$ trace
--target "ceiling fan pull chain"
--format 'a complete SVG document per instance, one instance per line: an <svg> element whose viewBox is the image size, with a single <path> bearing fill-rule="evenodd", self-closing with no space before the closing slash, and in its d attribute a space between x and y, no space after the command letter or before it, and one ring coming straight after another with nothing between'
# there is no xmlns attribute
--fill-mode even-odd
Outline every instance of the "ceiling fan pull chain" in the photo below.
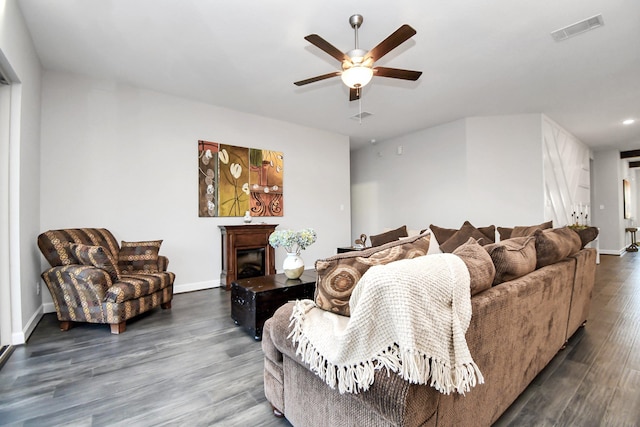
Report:
<svg viewBox="0 0 640 427"><path fill-rule="evenodd" d="M359 88L361 87L357 88L358 95L359 113L359 123L361 126L362 122L362 99L361 88Z"/></svg>

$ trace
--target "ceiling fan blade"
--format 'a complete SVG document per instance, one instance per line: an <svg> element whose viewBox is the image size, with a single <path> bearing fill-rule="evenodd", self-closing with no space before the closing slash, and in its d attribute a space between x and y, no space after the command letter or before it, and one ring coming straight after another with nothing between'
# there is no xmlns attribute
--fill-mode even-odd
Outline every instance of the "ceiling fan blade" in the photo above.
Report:
<svg viewBox="0 0 640 427"><path fill-rule="evenodd" d="M422 73L421 71L417 71L401 69L394 68L380 67L374 67L373 70L375 76L386 77L400 79L410 80L415 81L420 77Z"/></svg>
<svg viewBox="0 0 640 427"><path fill-rule="evenodd" d="M378 60L392 50L416 34L416 32L411 26L404 24L393 33L375 47L369 51L365 57L365 61L372 58L374 62Z"/></svg>
<svg viewBox="0 0 640 427"><path fill-rule="evenodd" d="M361 88L350 88L349 95L349 101L354 101L360 99Z"/></svg>
<svg viewBox="0 0 640 427"><path fill-rule="evenodd" d="M333 77L338 76L342 73L338 71L333 71L335 72L328 73L323 75L317 76L307 79L295 82L294 83L295 85L300 86L319 81Z"/></svg>
<svg viewBox="0 0 640 427"><path fill-rule="evenodd" d="M341 62L346 61L352 61L345 53L341 51L318 35L316 34L312 34L305 37L305 39L314 45L330 55L336 59Z"/></svg>

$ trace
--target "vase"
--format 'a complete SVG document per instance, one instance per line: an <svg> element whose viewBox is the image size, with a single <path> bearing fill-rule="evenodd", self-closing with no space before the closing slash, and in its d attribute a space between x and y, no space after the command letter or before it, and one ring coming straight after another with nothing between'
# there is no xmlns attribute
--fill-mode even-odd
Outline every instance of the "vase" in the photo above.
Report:
<svg viewBox="0 0 640 427"><path fill-rule="evenodd" d="M251 223L252 219L251 214L250 216L250 211L247 210L245 213L244 218L243 216L243 221L247 224Z"/></svg>
<svg viewBox="0 0 640 427"><path fill-rule="evenodd" d="M287 255L283 263L283 267L284 273L288 279L298 279L302 274L304 270L304 262L298 253L292 252L287 252Z"/></svg>

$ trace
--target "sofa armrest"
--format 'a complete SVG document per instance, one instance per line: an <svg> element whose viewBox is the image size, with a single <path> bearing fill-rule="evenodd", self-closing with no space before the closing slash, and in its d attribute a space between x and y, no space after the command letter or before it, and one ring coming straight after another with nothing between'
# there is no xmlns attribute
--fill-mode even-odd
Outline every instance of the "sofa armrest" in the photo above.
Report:
<svg viewBox="0 0 640 427"><path fill-rule="evenodd" d="M95 301L103 301L108 288L112 286L112 280L107 271L91 266L73 264L65 266L56 266L44 271L41 276L45 282L51 294L60 321L100 321L103 316L101 306L95 306Z"/></svg>

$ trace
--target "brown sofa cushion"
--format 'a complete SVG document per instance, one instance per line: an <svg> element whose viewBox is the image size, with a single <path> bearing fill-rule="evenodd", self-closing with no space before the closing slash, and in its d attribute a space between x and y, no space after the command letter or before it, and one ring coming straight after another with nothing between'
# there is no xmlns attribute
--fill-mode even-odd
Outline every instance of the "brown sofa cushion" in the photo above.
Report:
<svg viewBox="0 0 640 427"><path fill-rule="evenodd" d="M72 243L69 247L81 265L90 265L107 271L113 282L115 282L121 274L116 261L112 257L110 253L101 246L94 246Z"/></svg>
<svg viewBox="0 0 640 427"><path fill-rule="evenodd" d="M536 229L548 229L553 227L552 221L548 221L538 225L526 226L517 226L512 228L502 227L497 227L501 240L505 240L514 237L524 237L533 235Z"/></svg>
<svg viewBox="0 0 640 427"><path fill-rule="evenodd" d="M538 230L534 233L537 258L537 263L536 268L540 268L557 262L578 252L581 248L581 241L579 235L568 227L562 227L562 228L542 230Z"/></svg>
<svg viewBox="0 0 640 427"><path fill-rule="evenodd" d="M485 249L473 238L469 238L468 241L454 250L453 254L461 258L468 268L470 276L470 287L472 296L491 287L495 276L496 270L491 257Z"/></svg>
<svg viewBox="0 0 640 427"><path fill-rule="evenodd" d="M431 224L429 228L432 232L438 242L440 246L453 236L460 229L454 229L444 228ZM495 225L484 227L477 227L477 230L480 231L487 242L491 243L495 242ZM467 224L472 225L468 220L463 223L463 227Z"/></svg>
<svg viewBox="0 0 640 427"><path fill-rule="evenodd" d="M118 259L118 265L122 274L151 273L158 273L158 255L162 240L156 240L154 241L130 242L122 241Z"/></svg>
<svg viewBox="0 0 640 427"><path fill-rule="evenodd" d="M528 237L521 237L509 239L500 242L487 245L483 247L491 257L496 270L495 277L493 283L494 286L506 281L512 280L525 275L535 270L536 266L536 254L535 237L532 236Z"/></svg>
<svg viewBox="0 0 640 427"><path fill-rule="evenodd" d="M483 243L486 241L487 237L469 222L465 221L461 228L457 231L447 240L443 243L440 244L440 248L443 252L448 253L452 253L456 248L465 243L470 239L468 238L473 238L477 241L482 241L479 243Z"/></svg>
<svg viewBox="0 0 640 427"><path fill-rule="evenodd" d="M588 227L576 229L573 231L577 232L581 240L581 249L585 247L589 243L597 238L599 231L597 227Z"/></svg>
<svg viewBox="0 0 640 427"><path fill-rule="evenodd" d="M349 301L353 289L364 273L373 265L387 264L396 260L413 258L427 254L429 247L430 235L426 234L394 241L381 246L370 248L360 251L343 253L324 259L317 260L315 264L317 275L315 299L316 304L319 308L346 316L350 316Z"/></svg>
<svg viewBox="0 0 640 427"><path fill-rule="evenodd" d="M444 228L431 224L429 228L440 245L445 242L455 234L459 229L454 229Z"/></svg>
<svg viewBox="0 0 640 427"><path fill-rule="evenodd" d="M380 246L387 243L399 240L401 238L408 236L406 225L404 225L396 229L392 230L376 235L370 236L371 246Z"/></svg>

